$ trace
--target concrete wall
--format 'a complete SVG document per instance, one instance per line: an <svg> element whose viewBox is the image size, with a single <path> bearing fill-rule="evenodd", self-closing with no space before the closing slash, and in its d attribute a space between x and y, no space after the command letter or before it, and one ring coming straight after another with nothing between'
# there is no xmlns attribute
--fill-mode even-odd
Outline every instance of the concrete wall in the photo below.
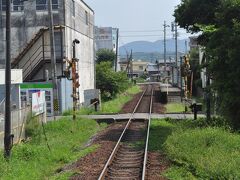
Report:
<svg viewBox="0 0 240 180"><path fill-rule="evenodd" d="M21 108L20 93L20 89L19 84L13 84L15 85L11 85L11 103L12 109L19 109ZM0 85L0 113L4 113L5 111L5 96L6 98L5 89L5 85Z"/></svg>
<svg viewBox="0 0 240 180"><path fill-rule="evenodd" d="M72 91L72 82L64 78L62 78L59 82L60 92L60 96L63 98L60 98L60 108L61 112L65 112L64 111L72 109L73 103L73 101L71 97Z"/></svg>
<svg viewBox="0 0 240 180"><path fill-rule="evenodd" d="M94 34L93 30L94 26L94 13L83 1L79 0L71 1L73 0L59 0L59 10L54 10L54 25L64 25L65 27L63 31L64 45L64 57L70 60L72 57L72 43L74 39L78 39L80 42L80 44L76 45L76 56L79 60L78 66L79 64L80 98L80 103L84 103L84 90L89 89L94 89L95 82L94 47ZM24 11L20 12L14 12L12 16L14 20L12 22L12 44L14 44L12 47L12 58L16 57L23 49L26 45L42 27L48 26L48 15L47 10L43 11L36 11L36 0L29 0L24 2ZM44 76L44 72L47 68L49 71L49 77L51 77L51 67L50 63L43 65L36 73L32 79L34 80L38 79L42 79ZM2 25L1 23L0 28L0 47L5 46L4 41L5 37L1 36L1 32L3 35L5 31L5 15L3 15L3 12L0 12ZM4 64L5 54L5 47L0 50L0 63ZM44 46L46 45L45 53L47 58L49 46L49 41L45 41ZM60 64L57 64L57 74L61 75L62 68ZM44 33L44 39L49 40L48 33ZM30 53L35 50L30 49L28 53ZM75 7L75 15L74 12L73 7ZM66 84L67 88L72 88L70 87ZM31 60L26 60L27 62Z"/></svg>
<svg viewBox="0 0 240 180"><path fill-rule="evenodd" d="M89 89L94 89L95 70L94 69L94 39L93 34L94 20L94 12L85 5L82 1L78 0L75 1L75 16L74 16L71 8L68 8L72 6L72 1L68 0L70 1L66 1L66 17L65 32L66 42L65 41L66 48L66 54L65 54L68 59L72 59L72 43L74 39L78 39L80 42L80 44L76 44L76 56L79 60L78 67L79 67L80 97L80 103L82 104L84 101L84 90ZM86 23L86 12L88 19L88 23Z"/></svg>
<svg viewBox="0 0 240 180"><path fill-rule="evenodd" d="M41 11L36 11L36 0L27 0L29 1L24 1L24 9L25 10L16 12L14 11L12 12L11 17L12 19L11 24L12 30L11 28L12 38L12 58L15 58L23 49L26 45L39 30L40 28L48 26L48 15L47 10ZM5 19L6 21L5 11L0 10L0 67L4 65L5 63ZM64 24L64 14L63 1L65 0L58 0L59 2L59 9L53 11L54 23L55 24Z"/></svg>
<svg viewBox="0 0 240 180"><path fill-rule="evenodd" d="M96 51L98 51L100 49L105 49L114 50L112 51L116 52L117 32L117 28L107 27L97 27L97 25L94 29L95 38L96 44Z"/></svg>

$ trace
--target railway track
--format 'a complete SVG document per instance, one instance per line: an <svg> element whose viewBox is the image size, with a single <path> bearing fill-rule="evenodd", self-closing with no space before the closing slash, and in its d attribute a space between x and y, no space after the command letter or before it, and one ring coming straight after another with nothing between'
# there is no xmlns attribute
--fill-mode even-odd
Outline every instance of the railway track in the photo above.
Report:
<svg viewBox="0 0 240 180"><path fill-rule="evenodd" d="M149 133L151 117L153 96L153 89L152 85L148 85L138 102L133 111L131 117L128 121L120 137L105 166L101 174L98 179L100 180L107 179L121 180L145 179L145 175L147 162L148 142ZM133 118L134 113L149 113L148 119L134 120Z"/></svg>

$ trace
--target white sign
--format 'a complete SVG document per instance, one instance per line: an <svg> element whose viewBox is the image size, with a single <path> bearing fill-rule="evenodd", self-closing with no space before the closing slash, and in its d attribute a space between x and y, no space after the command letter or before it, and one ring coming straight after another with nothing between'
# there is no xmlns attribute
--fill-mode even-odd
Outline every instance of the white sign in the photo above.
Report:
<svg viewBox="0 0 240 180"><path fill-rule="evenodd" d="M22 70L23 69L12 69L11 72L11 83L14 84L20 84L23 82L22 73L23 75ZM1 85L5 85L5 69L0 69L0 83Z"/></svg>
<svg viewBox="0 0 240 180"><path fill-rule="evenodd" d="M32 93L32 112L33 116L37 116L37 115L45 113L46 109L45 95L45 91L38 91L40 92Z"/></svg>

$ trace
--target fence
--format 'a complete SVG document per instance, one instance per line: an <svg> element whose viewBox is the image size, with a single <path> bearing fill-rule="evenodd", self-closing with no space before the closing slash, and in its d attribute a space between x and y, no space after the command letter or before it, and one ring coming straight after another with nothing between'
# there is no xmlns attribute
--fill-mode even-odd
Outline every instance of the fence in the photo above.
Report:
<svg viewBox="0 0 240 180"><path fill-rule="evenodd" d="M14 136L13 143L17 143L21 141L21 140L25 138L25 125L29 112L31 112L31 107L27 107L19 110L15 110L11 112L12 121L11 126L11 131ZM4 115L2 114L0 114L0 149L3 149L4 145Z"/></svg>

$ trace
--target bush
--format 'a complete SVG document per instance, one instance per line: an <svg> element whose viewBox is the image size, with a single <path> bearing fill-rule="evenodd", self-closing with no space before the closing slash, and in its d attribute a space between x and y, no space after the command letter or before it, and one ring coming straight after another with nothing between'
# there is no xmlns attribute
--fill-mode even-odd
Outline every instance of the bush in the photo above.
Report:
<svg viewBox="0 0 240 180"><path fill-rule="evenodd" d="M114 63L113 63L116 57L115 52L113 50L105 49L101 49L97 51L96 55L97 59L97 63L106 62L110 62L112 66Z"/></svg>
<svg viewBox="0 0 240 180"><path fill-rule="evenodd" d="M128 81L128 79L126 73L122 72L114 72L110 62L102 62L99 64L97 64L96 69L96 80L97 88L101 90L102 96L102 100L105 101L111 99L118 93L126 89L130 84Z"/></svg>
<svg viewBox="0 0 240 180"><path fill-rule="evenodd" d="M175 162L179 164L187 169L197 176L203 179L240 179L240 172L239 168L240 160L240 154L239 150L240 146L240 136L237 134L233 134L225 130L217 128L206 128L204 129L190 129L183 131L178 130L168 137L167 141L165 143L165 149L169 157Z"/></svg>
<svg viewBox="0 0 240 180"><path fill-rule="evenodd" d="M196 120L188 119L184 120L164 119L169 123L168 126L169 132L164 144L163 149L171 161L176 165L169 169L165 174L169 178L177 178L193 179L182 176L183 172L188 172L188 177L195 176L200 179L237 179L240 177L238 164L240 163L240 152L236 149L240 149L240 138L239 134L235 134L230 132L231 129L227 120L221 117L213 117L208 123L206 118L200 118ZM163 123L158 123L161 127L166 129Z"/></svg>
<svg viewBox="0 0 240 180"><path fill-rule="evenodd" d="M208 120L205 118L199 118L196 120L191 119L179 120L170 119L170 118L165 120L167 121L176 124L177 124L178 127L182 129L197 128L215 127L221 128L227 130L232 130L230 125L229 122L225 118L221 117L212 117L210 121L206 121Z"/></svg>
<svg viewBox="0 0 240 180"><path fill-rule="evenodd" d="M25 134L26 138L31 138L38 143L41 139L42 129L40 118L36 116L34 117L33 118L31 114L28 114L27 121L26 120Z"/></svg>

